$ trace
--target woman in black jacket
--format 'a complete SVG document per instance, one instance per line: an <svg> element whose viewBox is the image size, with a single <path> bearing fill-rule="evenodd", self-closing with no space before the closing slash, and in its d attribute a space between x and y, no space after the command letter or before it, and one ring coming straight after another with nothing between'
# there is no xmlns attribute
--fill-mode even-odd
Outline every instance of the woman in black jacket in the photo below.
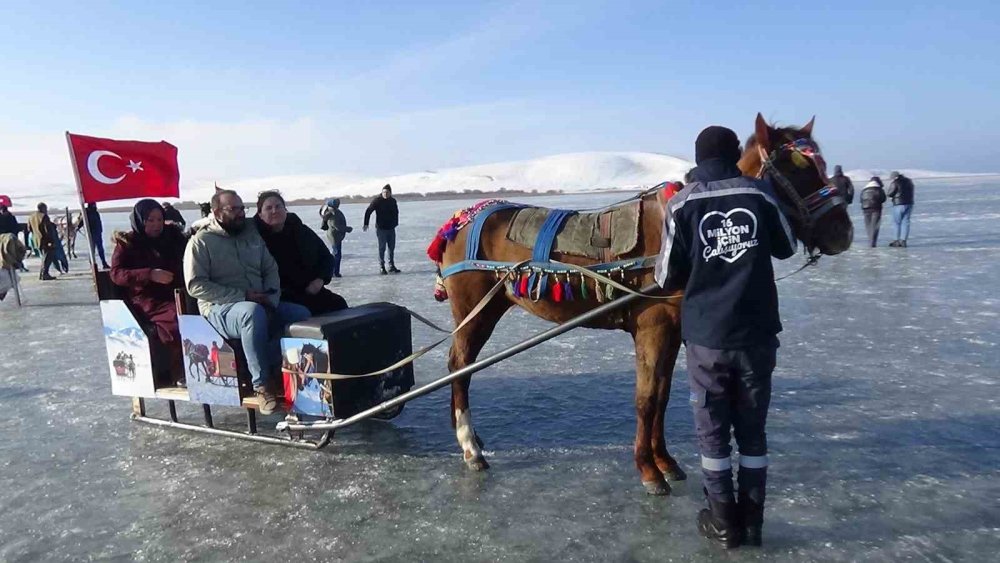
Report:
<svg viewBox="0 0 1000 563"><path fill-rule="evenodd" d="M317 234L307 226L293 213L288 213L284 199L278 191L266 191L259 195L254 223L278 266L281 283L281 300L300 304L308 308L315 316L347 308L346 300L323 287L331 281L333 260L329 250Z"/></svg>

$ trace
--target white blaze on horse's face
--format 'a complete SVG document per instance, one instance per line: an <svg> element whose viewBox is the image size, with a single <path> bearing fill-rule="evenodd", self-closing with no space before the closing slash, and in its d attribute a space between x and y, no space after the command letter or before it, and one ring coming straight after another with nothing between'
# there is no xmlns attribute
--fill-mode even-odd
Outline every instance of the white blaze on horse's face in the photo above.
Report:
<svg viewBox="0 0 1000 563"><path fill-rule="evenodd" d="M455 412L456 428L456 435L459 443L463 450L465 460L468 461L474 459L482 458L482 454L475 437L475 433L472 426L471 415L471 411L463 411L457 408Z"/></svg>

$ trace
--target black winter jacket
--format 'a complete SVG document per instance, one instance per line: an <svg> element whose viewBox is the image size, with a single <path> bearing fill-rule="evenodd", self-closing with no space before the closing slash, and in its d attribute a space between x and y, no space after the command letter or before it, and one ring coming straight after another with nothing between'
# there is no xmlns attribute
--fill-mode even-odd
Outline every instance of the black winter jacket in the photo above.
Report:
<svg viewBox="0 0 1000 563"><path fill-rule="evenodd" d="M683 340L714 349L736 349L752 346L777 344L776 336L782 329L779 316L777 291L771 257L783 259L793 256L797 244L769 183L742 175L736 166L715 158L702 162L693 172L694 181L668 200L662 248L656 267L656 281L668 289L684 289L681 326Z"/></svg>
<svg viewBox="0 0 1000 563"><path fill-rule="evenodd" d="M830 180L838 189L848 205L852 204L855 194L853 183L850 178L843 174L835 174Z"/></svg>
<svg viewBox="0 0 1000 563"><path fill-rule="evenodd" d="M888 191L887 196L892 199L893 205L912 205L914 202L914 184L910 178L900 175L890 183L890 187Z"/></svg>
<svg viewBox="0 0 1000 563"><path fill-rule="evenodd" d="M364 227L368 227L370 217L373 211L376 213L376 228L381 229L392 229L398 226L398 208L397 201L392 197L384 198L380 195L374 199L365 211L364 220Z"/></svg>
<svg viewBox="0 0 1000 563"><path fill-rule="evenodd" d="M21 231L20 226L16 218L13 214L8 212L9 213L0 214L0 234L15 234L15 235Z"/></svg>
<svg viewBox="0 0 1000 563"><path fill-rule="evenodd" d="M258 216L254 216L254 223L270 252L278 266L282 295L296 296L304 294L306 286L316 279L322 279L325 285L332 280L332 255L324 242L312 229L302 223L296 214L288 213L284 228L279 232L273 232Z"/></svg>

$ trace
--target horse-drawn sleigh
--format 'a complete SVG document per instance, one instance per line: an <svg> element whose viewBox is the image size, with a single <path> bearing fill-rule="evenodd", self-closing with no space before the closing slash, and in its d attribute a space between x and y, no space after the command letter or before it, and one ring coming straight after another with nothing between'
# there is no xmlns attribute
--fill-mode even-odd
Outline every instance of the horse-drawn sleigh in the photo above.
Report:
<svg viewBox="0 0 1000 563"><path fill-rule="evenodd" d="M322 420L279 422L276 430L294 435L304 432L324 432L316 442L297 441L258 435L250 398L237 397L236 403L218 402L248 409L249 432L214 430L207 402L205 426L178 423L172 401L197 397L175 389L136 393L136 420L271 442L323 448L332 432L372 417L396 415L407 401L451 384L451 418L466 464L477 471L488 468L482 442L473 427L468 393L471 374L576 327L624 330L634 338L636 357L636 415L635 460L643 483L650 494L668 494L666 479L685 479L685 472L667 450L664 426L673 368L680 345L679 293L667 293L654 283L652 267L660 250L665 207L672 186L665 182L621 204L586 216L570 210L549 210L497 201L457 215L442 228L429 251L442 273L437 296L449 298L455 324L448 362L449 374L413 390L411 362L430 347L410 353L409 314L404 310L388 304L392 319L369 324L376 331L395 330L391 353L374 353L347 337L340 327L358 320L350 310L343 318L307 321L308 325L289 327L286 338L311 338L328 345L332 365L304 376L333 384L330 409L323 411ZM812 122L801 128L769 126L758 114L753 137L747 141L739 166L744 174L771 180L795 235L807 247L811 264L821 254L836 254L849 248L853 233L844 202L826 176L825 164L812 137ZM505 312L515 305L558 326L484 359L476 358ZM143 397L171 400L171 421L154 420L144 414ZM338 409L338 397L354 394L365 398ZM349 371L338 367L335 361L356 362ZM567 228L587 234L589 239L569 236ZM183 336L186 316L195 324L200 317L183 315L180 323Z"/></svg>

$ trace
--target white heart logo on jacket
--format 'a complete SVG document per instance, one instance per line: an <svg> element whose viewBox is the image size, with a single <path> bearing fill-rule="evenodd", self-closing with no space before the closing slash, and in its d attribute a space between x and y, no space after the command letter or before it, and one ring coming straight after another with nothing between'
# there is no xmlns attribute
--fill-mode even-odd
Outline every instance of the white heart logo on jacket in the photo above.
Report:
<svg viewBox="0 0 1000 563"><path fill-rule="evenodd" d="M752 212L744 208L735 208L725 213L718 211L712 211L704 215L699 224L699 234L704 247L702 255L706 262L712 258L717 257L729 263L733 263L746 253L748 249L756 246L760 243L756 237L757 231L757 219Z"/></svg>

